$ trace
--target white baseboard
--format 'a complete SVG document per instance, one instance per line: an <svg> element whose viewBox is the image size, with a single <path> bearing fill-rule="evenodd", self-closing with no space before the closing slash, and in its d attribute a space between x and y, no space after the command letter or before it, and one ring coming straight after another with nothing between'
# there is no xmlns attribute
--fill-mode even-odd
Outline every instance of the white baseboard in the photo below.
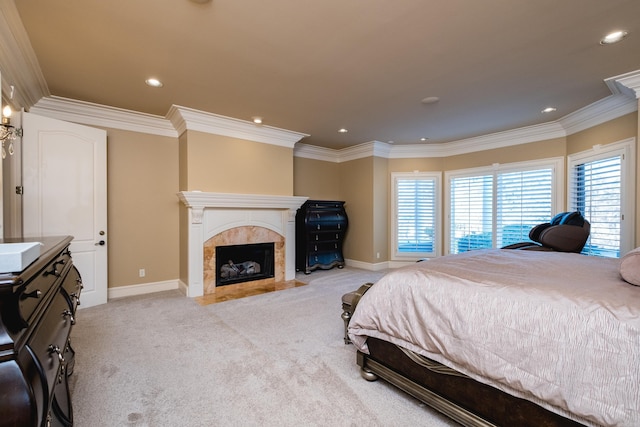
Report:
<svg viewBox="0 0 640 427"><path fill-rule="evenodd" d="M409 265L415 264L416 261L388 261L377 263L368 263L360 261L348 259L345 259L345 264L351 267L358 268L371 271L379 271L387 269L393 269L398 268Z"/></svg>
<svg viewBox="0 0 640 427"><path fill-rule="evenodd" d="M110 288L108 290L108 299L119 298L145 294L157 292L177 289L186 294L186 286L178 279L165 281L148 283Z"/></svg>
<svg viewBox="0 0 640 427"><path fill-rule="evenodd" d="M379 271L384 270L390 268L388 262L374 263L370 263L354 260L349 259L345 259L345 264L351 267L358 268L371 271Z"/></svg>

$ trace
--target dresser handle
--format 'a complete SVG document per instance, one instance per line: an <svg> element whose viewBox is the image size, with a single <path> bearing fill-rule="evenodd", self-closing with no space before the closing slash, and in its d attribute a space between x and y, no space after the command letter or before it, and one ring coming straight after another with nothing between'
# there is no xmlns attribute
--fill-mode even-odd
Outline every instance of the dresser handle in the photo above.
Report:
<svg viewBox="0 0 640 427"><path fill-rule="evenodd" d="M79 295L75 292L71 294L70 297L76 300L76 304L79 305L81 304L80 301Z"/></svg>
<svg viewBox="0 0 640 427"><path fill-rule="evenodd" d="M58 377L58 383L61 383L64 376L65 370L65 360L63 356L63 352L60 350L59 346L51 344L48 348L50 354L52 354L57 353L60 364L60 371Z"/></svg>
<svg viewBox="0 0 640 427"><path fill-rule="evenodd" d="M59 347L59 346L51 344L48 348L49 353L52 354L56 353L61 364L64 363L64 358L62 352Z"/></svg>
<svg viewBox="0 0 640 427"><path fill-rule="evenodd" d="M38 289L37 289L33 291L28 293L24 293L21 295L21 299L31 298L35 298L37 299L41 297L43 292Z"/></svg>
<svg viewBox="0 0 640 427"><path fill-rule="evenodd" d="M45 276L52 275L57 276L55 277L60 277L60 274L55 267L55 264L54 267L53 271L45 271L44 274Z"/></svg>
<svg viewBox="0 0 640 427"><path fill-rule="evenodd" d="M69 316L72 325L75 325L75 319L72 312L69 310L67 309L63 311L62 316L63 318L67 316Z"/></svg>

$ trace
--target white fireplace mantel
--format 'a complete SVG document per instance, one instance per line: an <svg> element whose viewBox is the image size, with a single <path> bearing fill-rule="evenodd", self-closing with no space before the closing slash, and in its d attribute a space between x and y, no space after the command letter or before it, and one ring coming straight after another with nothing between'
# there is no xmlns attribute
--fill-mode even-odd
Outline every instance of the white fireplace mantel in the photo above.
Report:
<svg viewBox="0 0 640 427"><path fill-rule="evenodd" d="M285 237L285 280L293 280L295 276L295 214L298 208L306 201L307 197L293 196L261 195L220 193L193 191L182 191L177 194L179 199L189 210L188 239L188 272L187 295L191 297L202 296L204 292L203 273L203 243L214 234L233 227L248 225L258 225L269 228Z"/></svg>

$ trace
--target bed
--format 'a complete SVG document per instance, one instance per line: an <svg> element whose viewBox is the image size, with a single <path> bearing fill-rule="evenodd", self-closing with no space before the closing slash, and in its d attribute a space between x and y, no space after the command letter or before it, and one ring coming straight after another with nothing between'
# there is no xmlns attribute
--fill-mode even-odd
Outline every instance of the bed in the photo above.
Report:
<svg viewBox="0 0 640 427"><path fill-rule="evenodd" d="M349 336L357 349L357 361L364 378L371 380L380 377L467 426L601 426L640 426L640 289L621 278L621 260L588 256L572 253L495 249L473 251L436 258L392 271L375 283L360 299L349 324Z"/></svg>

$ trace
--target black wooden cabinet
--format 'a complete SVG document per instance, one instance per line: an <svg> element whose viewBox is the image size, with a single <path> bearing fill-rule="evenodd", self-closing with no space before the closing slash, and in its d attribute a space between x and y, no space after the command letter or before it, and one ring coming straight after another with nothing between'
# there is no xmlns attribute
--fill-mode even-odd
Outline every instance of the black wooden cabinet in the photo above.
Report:
<svg viewBox="0 0 640 427"><path fill-rule="evenodd" d="M316 269L329 269L335 267L342 268L345 264L342 250L344 239L348 224L348 219L344 207L344 201L332 201L308 200L298 210L296 216L296 270L307 274Z"/></svg>
<svg viewBox="0 0 640 427"><path fill-rule="evenodd" d="M69 337L73 325L82 285L79 273L73 265L69 248L72 237L45 237L37 240L43 243L41 254L33 263L20 272L12 273L0 273L0 426L61 426L68 427L73 425L73 417L67 377L73 372L75 354L70 344ZM6 243L16 243L28 240L17 239Z"/></svg>

